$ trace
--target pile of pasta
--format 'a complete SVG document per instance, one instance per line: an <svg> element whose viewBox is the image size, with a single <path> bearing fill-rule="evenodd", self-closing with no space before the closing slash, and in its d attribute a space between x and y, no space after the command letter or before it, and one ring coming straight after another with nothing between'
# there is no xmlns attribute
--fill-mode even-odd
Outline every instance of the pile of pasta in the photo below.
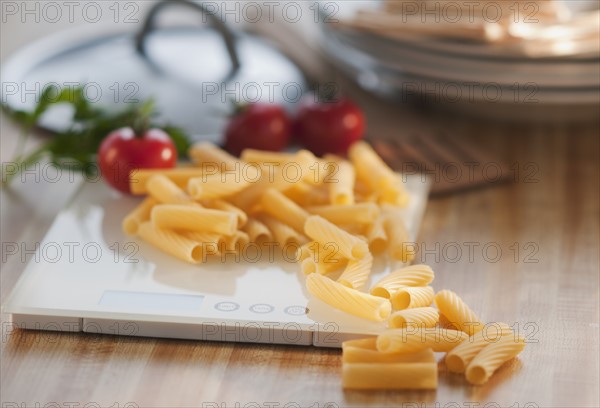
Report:
<svg viewBox="0 0 600 408"><path fill-rule="evenodd" d="M238 159L210 143L198 143L188 151L194 165L166 170L140 170L130 174L131 190L136 195L148 195L123 221L123 230L184 261L196 264L215 256L240 252L251 246L259 248L275 242L285 254L292 252L306 278L306 288L312 296L339 310L364 319L386 323L390 327L376 338L351 341L343 344L343 385L348 388L436 388L438 369L432 352L448 352L446 362L450 371L465 372L468 380L475 384L483 383L502 363L518 354L524 346L522 339L516 339L508 326L501 324L497 342L487 341L494 336L481 335L483 324L454 292L443 290L436 294L430 284L435 276L427 265L411 265L388 274L367 290L375 255L385 253L390 260L407 264L414 260L415 251L402 218L401 210L409 201L401 175L389 168L366 142L356 142L349 150L347 159L335 156L316 157L305 149L294 153L277 153L246 149ZM438 309L430 307L434 301Z"/></svg>
<svg viewBox="0 0 600 408"><path fill-rule="evenodd" d="M483 323L455 292L441 289L436 295L428 284L433 280L433 271L425 265L413 265L391 273L373 287L370 295L389 300L396 311L390 314L388 321L389 329L375 337L347 341L342 344L342 384L347 389L435 389L438 383L438 367L434 352L447 352L444 360L448 371L465 375L467 381L475 385L484 384L501 365L517 356L525 348L525 341L505 323ZM438 308L430 307L433 302Z"/></svg>
<svg viewBox="0 0 600 408"><path fill-rule="evenodd" d="M413 259L414 251L408 243L408 234L398 211L408 203L408 197L401 176L390 169L366 142L358 142L351 147L348 160L335 156L316 157L305 149L294 153L277 153L247 149L237 159L211 143L197 143L188 152L195 165L170 169L137 170L129 175L132 194L148 197L123 220L123 230L128 235L137 236L179 259L197 264L213 256L243 250L250 245L259 247L267 243L275 243L288 253L293 252L305 272L329 273L346 266L346 273L342 281L345 286L359 289L367 279L372 262L372 253L388 252L391 258L405 262Z"/></svg>

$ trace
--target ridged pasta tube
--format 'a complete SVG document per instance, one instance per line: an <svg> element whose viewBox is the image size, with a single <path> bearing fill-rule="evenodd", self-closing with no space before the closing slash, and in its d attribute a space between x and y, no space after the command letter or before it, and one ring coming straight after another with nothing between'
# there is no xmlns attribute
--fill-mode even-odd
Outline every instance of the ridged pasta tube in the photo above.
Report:
<svg viewBox="0 0 600 408"><path fill-rule="evenodd" d="M395 329L389 330L380 334L377 339L377 349L382 352L389 352L408 353L430 348L436 352L446 352L451 350L463 341L469 337L464 332L455 330L435 328L412 328L408 329Z"/></svg>
<svg viewBox="0 0 600 408"><path fill-rule="evenodd" d="M393 272L387 275L375 284L371 291L372 295L388 298L399 289L406 286L425 286L432 282L434 278L434 271L427 265L417 264L419 265L412 265Z"/></svg>
<svg viewBox="0 0 600 408"><path fill-rule="evenodd" d="M201 244L175 232L168 230L157 228L147 221L141 224L138 230L138 234L141 238L165 252L184 261L196 264L202 262L203 253Z"/></svg>
<svg viewBox="0 0 600 408"><path fill-rule="evenodd" d="M394 312L391 316L389 322L389 328L428 328L435 327L438 322L439 316L439 312L435 309L431 307L419 307L417 308L407 309Z"/></svg>
<svg viewBox="0 0 600 408"><path fill-rule="evenodd" d="M391 305L389 300L367 294L347 287L326 277L312 272L306 279L307 289L312 295L335 308L356 316L375 321L383 321L387 319L391 312Z"/></svg>
<svg viewBox="0 0 600 408"><path fill-rule="evenodd" d="M359 259L365 256L368 252L368 244L359 238L347 232L319 216L310 216L306 221L304 228L306 235L323 245L333 243L338 246L340 254L349 259Z"/></svg>
<svg viewBox="0 0 600 408"><path fill-rule="evenodd" d="M343 272L339 277L337 281L345 286L355 289L361 289L368 279L372 269L373 263L373 257L369 252L364 257L358 260L350 260Z"/></svg>
<svg viewBox="0 0 600 408"><path fill-rule="evenodd" d="M430 286L423 286L421 287L405 287L401 288L393 294L391 298L392 306L395 310L399 310L429 306L432 302L435 294L433 288Z"/></svg>
<svg viewBox="0 0 600 408"><path fill-rule="evenodd" d="M497 342L486 345L475 357L468 366L466 370L466 377L469 382L473 384L478 385L485 383L498 368L503 364L518 355L525 347L525 342L523 338L515 338L509 335L501 337Z"/></svg>
<svg viewBox="0 0 600 408"><path fill-rule="evenodd" d="M122 229L126 234L131 236L136 235L140 224L150 219L150 214L153 207L157 202L153 197L147 197L124 218L122 224Z"/></svg>
<svg viewBox="0 0 600 408"><path fill-rule="evenodd" d="M514 336L512 329L504 323L492 323L486 325L483 330L471 336L447 354L445 358L446 365L450 371L458 373L463 373L469 364L481 350L489 344L497 342L503 336Z"/></svg>
<svg viewBox="0 0 600 408"><path fill-rule="evenodd" d="M479 319L464 301L455 293L449 290L442 290L435 295L434 301L440 312L442 314L448 319L451 324L457 327L461 330L471 335L479 331L483 328L483 325Z"/></svg>
<svg viewBox="0 0 600 408"><path fill-rule="evenodd" d="M435 356L431 349L426 349L413 353L383 353L377 350L376 343L376 337L346 341L342 343L342 363L408 363L423 362L436 363Z"/></svg>
<svg viewBox="0 0 600 408"><path fill-rule="evenodd" d="M206 232L213 232L226 235L233 235L237 229L237 218L234 213L211 209L181 205L175 205L165 204L155 206L152 210L151 215L151 219L154 225L159 228L170 229Z"/></svg>

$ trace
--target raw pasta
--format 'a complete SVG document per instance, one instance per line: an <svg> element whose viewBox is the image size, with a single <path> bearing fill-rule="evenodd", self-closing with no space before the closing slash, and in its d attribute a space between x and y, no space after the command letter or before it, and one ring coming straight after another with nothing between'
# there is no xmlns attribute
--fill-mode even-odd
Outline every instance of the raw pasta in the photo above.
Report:
<svg viewBox="0 0 600 408"><path fill-rule="evenodd" d="M390 317L389 324L389 328L428 328L435 327L438 322L439 316L439 312L435 309L431 307L419 307L417 308L407 309L394 312Z"/></svg>
<svg viewBox="0 0 600 408"><path fill-rule="evenodd" d="M401 261L406 263L412 261L415 256L415 244L409 241L408 232L402 218L402 214L398 208L387 205L383 207L385 219L384 224L389 243L389 254L392 259Z"/></svg>
<svg viewBox="0 0 600 408"><path fill-rule="evenodd" d="M484 329L470 337L456 347L445 356L445 361L449 371L460 373L465 372L466 368L469 364L481 350L489 344L496 342L503 336L514 336L512 329L504 323L495 323L486 325Z"/></svg>
<svg viewBox="0 0 600 408"><path fill-rule="evenodd" d="M350 205L355 203L354 192L354 185L356 177L353 165L345 160L335 160L330 156L324 158L334 164L335 168L328 178L329 196L331 205L340 206Z"/></svg>
<svg viewBox="0 0 600 408"><path fill-rule="evenodd" d="M469 382L473 384L479 385L487 382L490 377L502 364L515 357L525 348L525 342L523 338L516 338L513 336L508 335L500 338L497 342L486 345L475 357L468 366L466 370L466 377Z"/></svg>
<svg viewBox="0 0 600 408"><path fill-rule="evenodd" d="M151 215L151 219L154 225L159 228L207 232L213 232L226 235L233 235L237 229L237 217L234 213L217 210L181 205L164 204L155 206L152 210Z"/></svg>
<svg viewBox="0 0 600 408"><path fill-rule="evenodd" d="M181 204L199 206L188 194L168 178L161 174L156 174L149 178L146 185L149 195L156 199L158 202L166 204Z"/></svg>
<svg viewBox="0 0 600 408"><path fill-rule="evenodd" d="M188 154L191 159L204 170L206 174L210 173L240 170L244 163L228 153L213 144L209 142L200 142L191 146L188 151Z"/></svg>
<svg viewBox="0 0 600 408"><path fill-rule="evenodd" d="M387 298L390 298L392 294L401 288L407 286L425 286L432 282L434 278L434 273L428 265L419 264L417 265L412 265L398 270L389 274L376 283L371 290L371 294Z"/></svg>
<svg viewBox="0 0 600 408"><path fill-rule="evenodd" d="M451 350L463 341L469 337L464 332L450 329L430 328L409 328L405 329L395 329L389 330L380 334L377 339L377 349L382 352L389 352L408 353L430 348L436 352L446 352Z"/></svg>
<svg viewBox="0 0 600 408"><path fill-rule="evenodd" d="M368 252L364 257L358 260L350 260L343 272L337 280L337 281L343 285L357 290L363 287L368 279L372 269L373 263L373 256Z"/></svg>
<svg viewBox="0 0 600 408"><path fill-rule="evenodd" d="M267 213L282 222L290 226L300 233L304 233L304 225L309 215L306 211L293 201L275 189L269 189L262 195L261 202L261 210Z"/></svg>
<svg viewBox="0 0 600 408"><path fill-rule="evenodd" d="M138 234L141 238L169 254L184 261L192 263L200 263L203 257L202 250L202 245L186 237L171 231L158 228L147 221L141 224L138 230Z"/></svg>
<svg viewBox="0 0 600 408"><path fill-rule="evenodd" d="M273 236L271 232L267 226L260 221L254 218L249 218L246 224L243 229L248 235L250 241L259 244L259 245L272 240Z"/></svg>
<svg viewBox="0 0 600 408"><path fill-rule="evenodd" d="M153 206L157 204L157 201L151 197L147 197L133 210L125 217L122 224L122 228L124 232L128 235L133 236L137 234L140 224L150 219L150 214Z"/></svg>
<svg viewBox="0 0 600 408"><path fill-rule="evenodd" d="M357 204L341 205L313 206L306 208L311 214L318 215L337 225L352 224L373 224L380 214L380 211L377 205L373 203L361 203Z"/></svg>
<svg viewBox="0 0 600 408"><path fill-rule="evenodd" d="M387 319L391 312L391 305L389 300L374 296L349 288L326 277L315 273L307 275L306 281L307 289L312 295L333 307L341 310L353 315L376 321L383 321Z"/></svg>
<svg viewBox="0 0 600 408"><path fill-rule="evenodd" d="M450 323L457 327L461 330L471 335L479 331L483 328L483 325L479 319L475 314L464 302L457 294L449 290L442 290L435 295L434 301L440 312L448 319Z"/></svg>
<svg viewBox="0 0 600 408"><path fill-rule="evenodd" d="M306 242L306 238L301 234L289 226L270 216L263 213L262 215L258 216L258 220L267 226L275 241L280 247L287 250L289 246L298 247Z"/></svg>
<svg viewBox="0 0 600 408"><path fill-rule="evenodd" d="M377 254L383 252L387 248L388 242L388 237L384 225L384 217L380 215L368 226L366 233L367 239L369 243L369 248L371 252Z"/></svg>
<svg viewBox="0 0 600 408"><path fill-rule="evenodd" d="M437 388L438 380L437 363L348 363L343 365L342 370L342 383L344 388L351 389L372 389L391 390L414 389L433 389Z"/></svg>
<svg viewBox="0 0 600 408"><path fill-rule="evenodd" d="M232 173L222 173L211 175L205 175L195 178L191 178L188 182L187 189L194 200L221 198L231 196L245 189L250 183L238 172L234 172Z"/></svg>
<svg viewBox="0 0 600 408"><path fill-rule="evenodd" d="M399 310L430 306L434 298L434 289L430 286L425 286L423 287L405 287L401 288L392 295L391 300L392 306L395 310Z"/></svg>
<svg viewBox="0 0 600 408"><path fill-rule="evenodd" d="M376 336L370 338L346 341L342 343L342 363L414 363L418 362L425 363L435 363L435 357L431 349L426 349L413 353L383 353L378 351L376 345Z"/></svg>
<svg viewBox="0 0 600 408"><path fill-rule="evenodd" d="M215 199L213 200L209 200L204 203L207 208L217 209L218 210L231 212L236 214L238 221L238 228L243 228L248 221L248 216L244 211L237 207L224 200L220 199Z"/></svg>
<svg viewBox="0 0 600 408"><path fill-rule="evenodd" d="M366 242L352 235L319 216L310 216L306 221L304 229L306 235L323 245L333 243L338 246L340 254L349 259L359 259L368 253L368 246Z"/></svg>
<svg viewBox="0 0 600 408"><path fill-rule="evenodd" d="M181 189L185 188L189 179L193 177L198 177L202 175L202 169L191 167L179 167L181 168L165 169L134 169L130 174L130 189L132 194L137 195L148 194L148 190L146 184L149 178L155 175L161 175L166 177Z"/></svg>

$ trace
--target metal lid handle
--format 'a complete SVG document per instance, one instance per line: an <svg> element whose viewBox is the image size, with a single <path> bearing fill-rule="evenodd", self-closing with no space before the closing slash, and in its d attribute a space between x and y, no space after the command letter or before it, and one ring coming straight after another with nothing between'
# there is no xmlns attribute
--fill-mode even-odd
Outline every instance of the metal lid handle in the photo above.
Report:
<svg viewBox="0 0 600 408"><path fill-rule="evenodd" d="M136 48L139 53L146 58L148 58L145 46L145 40L148 34L155 30L157 16L165 7L173 5L180 5L187 6L205 15L210 19L213 26L221 35L224 41L232 66L230 73L227 78L232 76L241 66L235 45L235 37L233 33L226 24L209 11L201 4L185 0L165 0L152 7L143 25L141 30L136 37Z"/></svg>

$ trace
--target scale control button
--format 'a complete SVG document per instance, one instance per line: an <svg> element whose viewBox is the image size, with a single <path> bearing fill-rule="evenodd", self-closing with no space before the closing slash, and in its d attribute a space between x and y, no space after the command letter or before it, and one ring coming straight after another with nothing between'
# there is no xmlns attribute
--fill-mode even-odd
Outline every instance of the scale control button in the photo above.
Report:
<svg viewBox="0 0 600 408"><path fill-rule="evenodd" d="M297 316L305 315L309 313L309 309L303 306L293 305L294 306L289 306L284 309L284 312L290 315Z"/></svg>
<svg viewBox="0 0 600 408"><path fill-rule="evenodd" d="M275 308L271 305L267 304L255 304L250 307L250 311L254 312L255 313L263 314L272 312Z"/></svg>
<svg viewBox="0 0 600 408"><path fill-rule="evenodd" d="M234 302L227 301L223 302L216 303L214 307L218 310L225 312L231 312L236 310L240 308L239 304L238 304Z"/></svg>

